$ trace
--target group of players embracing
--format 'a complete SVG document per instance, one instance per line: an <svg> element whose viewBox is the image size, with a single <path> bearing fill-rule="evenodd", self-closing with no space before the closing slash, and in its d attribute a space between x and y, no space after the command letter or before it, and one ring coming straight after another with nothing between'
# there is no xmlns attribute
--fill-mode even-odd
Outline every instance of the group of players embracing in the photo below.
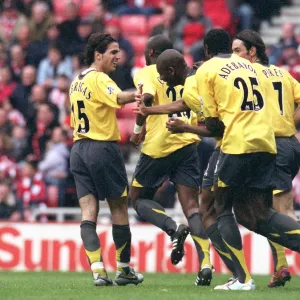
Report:
<svg viewBox="0 0 300 300"><path fill-rule="evenodd" d="M214 287L219 290L254 290L255 284L246 265L238 223L251 230L266 237L270 244L274 260L274 272L268 286L273 287L284 285L291 278L286 260L284 247L300 252L300 225L293 209L292 182L300 167L300 144L295 136L296 131L295 124L300 118L300 114L294 104L300 104L300 85L288 72L269 63L264 43L259 34L251 30L245 30L237 34L232 42L227 32L221 29L211 29L204 38L204 48L207 60L191 68L187 65L182 54L175 50L170 40L161 34L150 38L145 49L146 67L136 72L134 79L137 90L133 92L122 92L107 74L116 68L119 48L117 42L109 35L93 34L87 45L85 55L89 68L80 74L71 84L70 95L74 133L74 143L71 153L71 167L82 212L81 235L91 267L95 286L137 284L143 281L143 275L134 271L129 265L131 237L127 208L127 178L123 160L117 142L120 137L114 110L136 100L136 122L131 142L138 146L143 140L140 158L137 164L129 192L135 210L140 217L163 230L170 236L172 243L171 262L178 264L184 256L184 242L189 233L192 237L198 254L199 270L195 284L200 286L211 285L213 267L210 261L210 241L232 274L228 283ZM114 281L108 277L102 260L101 247L96 231L96 225L100 200L108 200L112 215L113 237L116 247L117 272ZM175 185L180 203L188 225L176 223L153 198L157 190L168 178ZM201 141L201 137L215 137L217 146L211 156L202 181L197 146ZM83 86L91 93L84 92Z"/></svg>

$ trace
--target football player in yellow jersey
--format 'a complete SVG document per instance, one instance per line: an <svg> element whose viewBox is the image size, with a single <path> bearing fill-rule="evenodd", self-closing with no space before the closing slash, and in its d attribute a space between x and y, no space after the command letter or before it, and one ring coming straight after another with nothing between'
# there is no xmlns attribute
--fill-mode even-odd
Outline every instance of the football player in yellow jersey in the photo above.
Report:
<svg viewBox="0 0 300 300"><path fill-rule="evenodd" d="M143 281L143 275L135 272L129 265L130 259L131 237L128 216L127 194L128 184L124 163L120 149L117 143L120 137L116 116L116 109L141 97L141 91L131 92L122 92L115 83L106 75L116 68L119 58L119 45L113 37L107 34L95 33L89 38L85 51L85 60L89 68L80 73L71 84L69 92L72 109L71 118L74 131L74 143L71 151L70 168L74 176L78 198L82 213L81 236L91 268L95 286L138 284ZM112 216L112 233L116 248L117 272L114 282L108 277L103 265L100 242L96 230L99 207L99 200L107 199Z"/></svg>
<svg viewBox="0 0 300 300"><path fill-rule="evenodd" d="M201 225L199 210L198 195L200 183L200 177L196 142L200 142L197 134L185 133L181 135L173 135L164 127L169 115L161 115L145 117L138 115L135 128L135 132L132 140L139 139L138 135L142 125L146 122L146 133L141 155L135 171L130 193L130 197L137 212L140 217L165 231L171 238L173 248L171 254L171 262L176 265L182 258L184 254L184 242L190 230L196 247L202 268L198 275L204 278L196 282L197 285L209 285L212 273L209 255L209 242ZM135 85L143 84L143 100L146 104L155 106L161 104L170 103L179 99L182 92L182 87L177 88L166 85L159 77L156 67L157 56L166 50L173 48L171 41L162 35L157 35L149 39L145 51L147 66L137 72L134 78ZM153 200L154 194L164 181L169 178L176 186L179 200L189 225L189 229L185 224L178 224L166 214L163 207ZM197 116L189 111L176 115L187 123L197 124Z"/></svg>
<svg viewBox="0 0 300 300"><path fill-rule="evenodd" d="M203 117L202 108L200 104L195 75L188 75L193 73L186 63L182 54L172 49L164 51L158 58L157 63L157 69L160 75L160 78L166 82L170 86L184 85L184 91L181 100L167 104L147 107L141 102L134 112L145 115L170 114L183 111L190 109L198 115L198 121L203 122ZM222 239L218 230L216 216L214 208L214 197L212 189L214 182L214 171L218 158L220 150L220 138L217 138L217 145L214 152L210 158L208 166L203 179L201 200L199 209L202 223L205 229L207 234L216 250L228 268L233 274L234 279L236 276L235 271L229 254L227 248ZM194 133L201 136L221 136L224 132L218 132L212 133L204 126L196 126L186 123L178 118L170 118L166 125L168 129L174 133L180 133L187 132ZM201 276L196 280L201 280Z"/></svg>
<svg viewBox="0 0 300 300"><path fill-rule="evenodd" d="M300 161L300 144L295 136L296 130L294 122L294 110L295 102L299 107L300 101L300 85L288 72L273 65L269 65L269 61L265 52L266 48L264 43L258 33L252 30L244 30L237 35L233 42L232 47L233 52L240 56L245 58L254 63L253 65L257 72L260 82L266 90L265 95L266 100L273 106L273 115L272 113L277 148L276 165L277 171L274 177L275 190L273 192L273 206L276 211L287 214L296 220L298 220L294 213L292 193L292 180L299 171ZM290 275L287 268L288 265L285 256L285 251L283 247L275 243L270 241L274 260L274 273L268 287L274 287L284 285L286 281L290 280Z"/></svg>
<svg viewBox="0 0 300 300"><path fill-rule="evenodd" d="M231 53L231 42L228 33L221 29L213 29L208 32L203 40L206 54L212 57L197 70L196 77L198 90L207 128L212 131L216 130L222 120L225 127L220 153L216 169L218 180L215 205L218 221L218 228L222 237L228 248L237 274L237 280L215 288L225 290L253 290L255 285L247 268L242 247L242 240L232 212L234 210L237 221L245 227L285 246L293 250L300 251L300 224L288 216L275 212L272 208L272 192L273 186L272 179L276 164L276 145L272 122L272 109L265 99L256 71L249 61Z"/></svg>

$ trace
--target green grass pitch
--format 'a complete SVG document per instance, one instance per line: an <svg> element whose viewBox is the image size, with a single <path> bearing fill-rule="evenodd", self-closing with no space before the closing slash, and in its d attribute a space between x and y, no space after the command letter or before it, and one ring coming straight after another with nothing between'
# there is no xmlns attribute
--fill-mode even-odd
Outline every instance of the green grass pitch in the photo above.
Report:
<svg viewBox="0 0 300 300"><path fill-rule="evenodd" d="M212 299L221 300L239 300L254 299L271 300L283 298L285 300L300 299L300 277L294 276L291 281L283 288L270 289L266 286L270 276L254 276L257 289L249 292L217 291L212 290L215 285L224 283L229 277L225 275L215 275L210 287L198 287L193 285L195 280L195 274L145 274L145 279L143 283L137 286L115 287L94 287L90 273L75 273L37 272L33 273L17 272L6 272L0 271L0 299L6 300L15 299L36 299L43 300L50 299L69 300L78 299L82 300L121 299L135 300L154 299L168 299L173 300L178 299L182 300L189 299L201 299L208 300Z"/></svg>

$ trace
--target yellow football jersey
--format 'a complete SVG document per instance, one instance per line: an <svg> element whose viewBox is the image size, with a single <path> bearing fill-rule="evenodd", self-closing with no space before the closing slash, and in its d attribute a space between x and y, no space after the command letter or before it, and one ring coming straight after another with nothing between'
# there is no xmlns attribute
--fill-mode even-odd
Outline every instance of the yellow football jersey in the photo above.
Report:
<svg viewBox="0 0 300 300"><path fill-rule="evenodd" d="M294 120L294 110L295 103L300 104L300 84L285 70L273 65L265 66L259 63L255 63L254 66L258 74L261 86L265 89L265 96L272 109L272 119L274 128L275 136L288 137L293 136L296 132Z"/></svg>
<svg viewBox="0 0 300 300"><path fill-rule="evenodd" d="M102 141L115 141L120 140L120 134L117 122L116 113L116 109L123 107L117 103L117 94L122 91L118 87L115 82L110 79L109 76L104 73L95 71L96 69L91 68L84 71L74 79L70 87L69 93L72 110L71 115L71 125L74 129L73 131L74 141L86 138Z"/></svg>
<svg viewBox="0 0 300 300"><path fill-rule="evenodd" d="M276 153L276 149L274 133L272 126L272 116L270 107L265 101L262 90L259 84L256 70L250 62L233 54L229 55L216 56L204 63L196 72L196 77L200 101L203 106L203 112L205 117L216 117L223 121L225 128L221 149L225 154L239 154L257 152L263 152Z"/></svg>
<svg viewBox="0 0 300 300"><path fill-rule="evenodd" d="M149 115L146 120L146 133L141 152L154 158L164 157L185 146L200 140L197 135L190 133L173 134L167 130L166 123L169 117L168 115ZM173 87L169 87L162 81L161 81L155 65L151 65L145 67L137 72L134 77L134 82L137 87L141 82L143 85L143 94L150 94L154 97L152 106L170 103L182 98L183 88L182 86ZM186 122L193 125L197 125L197 118L196 114L190 111L191 112L184 112L174 116L180 118Z"/></svg>
<svg viewBox="0 0 300 300"><path fill-rule="evenodd" d="M185 103L191 110L197 114L198 123L199 122L204 122L205 118L203 112L203 108L200 103L200 96L198 93L197 83L195 74L191 76L188 76L185 81L183 95L182 97ZM220 138L215 138L216 142L216 147L220 147L222 143L222 139Z"/></svg>

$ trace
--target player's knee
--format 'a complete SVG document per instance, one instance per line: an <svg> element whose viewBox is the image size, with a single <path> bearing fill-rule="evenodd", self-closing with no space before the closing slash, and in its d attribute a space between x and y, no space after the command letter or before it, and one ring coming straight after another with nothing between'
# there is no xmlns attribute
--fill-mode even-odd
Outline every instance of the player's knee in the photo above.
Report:
<svg viewBox="0 0 300 300"><path fill-rule="evenodd" d="M252 231L255 231L257 226L257 222L255 216L247 211L246 210L234 209L234 211L236 219L237 222L246 228Z"/></svg>

